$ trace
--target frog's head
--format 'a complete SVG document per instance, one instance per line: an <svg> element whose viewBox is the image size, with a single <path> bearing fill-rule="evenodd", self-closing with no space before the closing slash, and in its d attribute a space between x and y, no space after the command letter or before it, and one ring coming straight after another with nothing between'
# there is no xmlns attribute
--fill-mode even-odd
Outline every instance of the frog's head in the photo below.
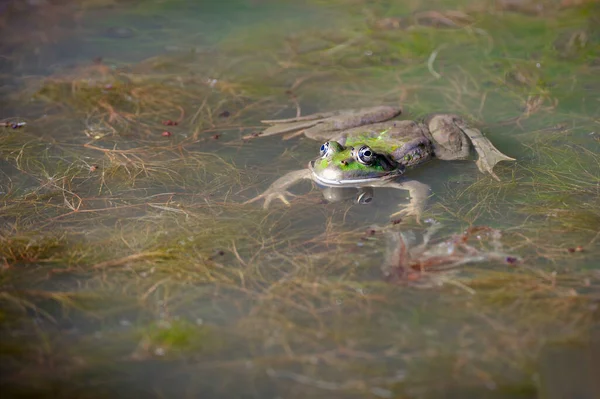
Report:
<svg viewBox="0 0 600 399"><path fill-rule="evenodd" d="M404 172L405 167L395 161L385 154L376 152L366 145L362 144L345 147L334 141L328 141L321 146L320 151L320 157L310 162L309 167L317 181L325 185L358 185L379 180L392 178L401 174Z"/></svg>

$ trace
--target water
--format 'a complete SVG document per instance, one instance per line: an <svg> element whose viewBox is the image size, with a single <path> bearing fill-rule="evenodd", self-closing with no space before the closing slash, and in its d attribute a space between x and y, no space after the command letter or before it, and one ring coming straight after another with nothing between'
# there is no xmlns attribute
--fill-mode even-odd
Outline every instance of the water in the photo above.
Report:
<svg viewBox="0 0 600 399"><path fill-rule="evenodd" d="M218 2L164 1L49 1L5 2L0 9L0 121L9 125L0 129L0 280L0 382L5 396L106 397L225 397L522 398L597 397L598 339L600 189L598 81L600 38L596 3L425 1L400 4L385 1L321 2L241 1ZM420 224L411 218L389 217L407 204L408 192L382 187L362 193L374 199L368 204L356 204L357 191L341 192L339 201L307 180L291 188L290 207L275 201L264 211L261 201L244 204L286 173L304 168L317 154L321 143L302 137L251 137L263 128L259 121L318 111L401 103L407 120L435 112L455 112L474 122L499 149L518 160L496 166L500 183L480 173L472 160L445 162L436 160L409 172L411 178L427 183L433 190Z"/></svg>

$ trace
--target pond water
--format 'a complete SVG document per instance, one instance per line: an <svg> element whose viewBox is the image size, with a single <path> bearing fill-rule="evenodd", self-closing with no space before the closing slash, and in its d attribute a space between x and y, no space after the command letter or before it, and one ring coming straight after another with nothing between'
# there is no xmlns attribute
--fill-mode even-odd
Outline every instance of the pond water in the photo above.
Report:
<svg viewBox="0 0 600 399"><path fill-rule="evenodd" d="M572 0L330 1L30 0L3 2L0 7L0 379L3 397L188 397L301 398L305 397L440 398L598 398L600 387L593 376L600 374L600 102L600 10L596 1ZM406 173L432 189L421 219L393 216L409 204L408 192L386 187L333 193L306 180L290 188L289 206L276 199L265 209L262 201L249 202L284 174L305 168L323 143L295 134L261 137L261 120L385 104L403 107L402 119L420 119L433 112L459 113L515 161L496 165L499 182L479 172L473 159L458 161L433 160Z"/></svg>

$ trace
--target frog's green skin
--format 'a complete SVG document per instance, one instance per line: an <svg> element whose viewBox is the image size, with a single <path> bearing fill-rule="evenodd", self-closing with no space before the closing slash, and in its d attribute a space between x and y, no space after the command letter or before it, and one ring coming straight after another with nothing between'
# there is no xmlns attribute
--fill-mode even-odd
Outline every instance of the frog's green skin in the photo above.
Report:
<svg viewBox="0 0 600 399"><path fill-rule="evenodd" d="M266 207L276 198L289 205L286 196L291 196L286 189L302 179L311 179L325 186L384 186L410 190L411 204L399 213L403 215L420 213L429 194L429 188L424 184L404 179L400 182L392 181L407 170L435 157L444 160L454 160L467 158L472 144L479 156L477 163L478 168L499 180L492 169L496 163L505 160L514 160L496 149L488 139L483 136L479 130L471 127L459 116L448 114L433 114L422 122L388 120L400 114L400 108L384 106L364 109L338 111L282 120L262 121L274 125L262 132L264 136L301 130L308 138L325 141L321 148L320 156L308 164L308 169L289 173L275 181L267 191L247 202L251 202L264 198Z"/></svg>
<svg viewBox="0 0 600 399"><path fill-rule="evenodd" d="M411 121L391 121L364 126L344 131L325 143L322 148L328 147L328 153L309 163L309 168L319 182L328 185L347 185L360 184L376 180L392 178L404 173L407 167L414 166L431 159L434 151L432 141L424 135L423 126ZM370 162L366 163L360 161L358 151L366 146L372 154Z"/></svg>

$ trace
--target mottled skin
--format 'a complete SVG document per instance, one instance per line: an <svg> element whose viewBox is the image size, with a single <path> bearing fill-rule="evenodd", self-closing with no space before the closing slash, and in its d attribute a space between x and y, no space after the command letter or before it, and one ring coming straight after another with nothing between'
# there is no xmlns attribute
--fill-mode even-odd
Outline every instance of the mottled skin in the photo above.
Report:
<svg viewBox="0 0 600 399"><path fill-rule="evenodd" d="M315 114L291 119L262 121L272 125L260 135L270 135L301 130L308 138L324 141L320 156L308 164L308 169L291 172L275 181L268 190L247 202L252 202L264 198L266 207L276 198L289 205L286 197L291 195L286 189L302 179L311 179L324 186L339 187L383 186L409 190L412 203L396 214L419 216L429 195L429 187L421 183L403 178L400 182L395 178L403 174L409 168L414 167L435 157L444 160L456 160L468 157L472 143L479 157L476 164L480 170L499 180L492 170L495 164L503 160L514 160L500 152L476 129L471 127L459 116L448 114L433 114L422 122L389 120L402 112L398 107L382 106L364 109Z"/></svg>

